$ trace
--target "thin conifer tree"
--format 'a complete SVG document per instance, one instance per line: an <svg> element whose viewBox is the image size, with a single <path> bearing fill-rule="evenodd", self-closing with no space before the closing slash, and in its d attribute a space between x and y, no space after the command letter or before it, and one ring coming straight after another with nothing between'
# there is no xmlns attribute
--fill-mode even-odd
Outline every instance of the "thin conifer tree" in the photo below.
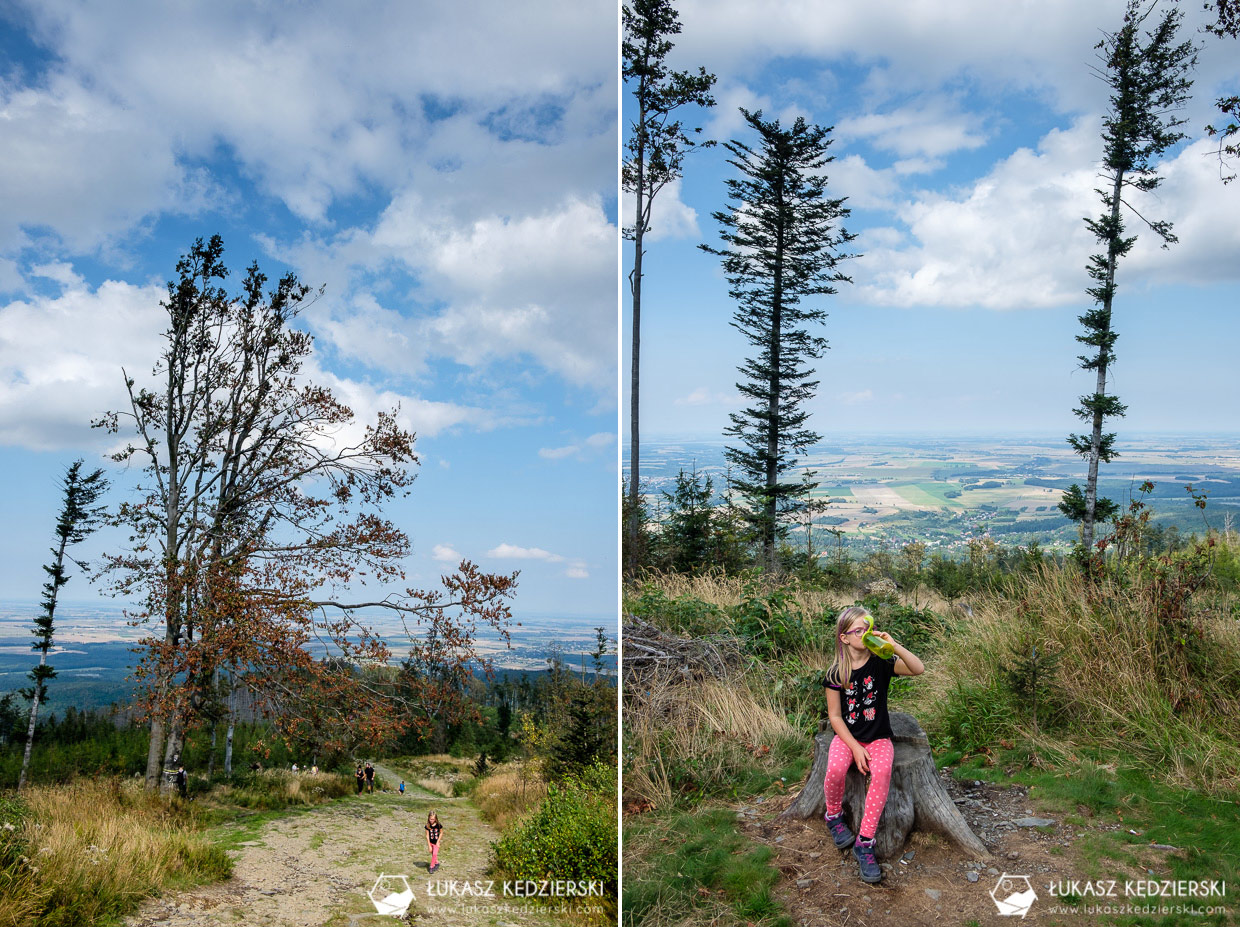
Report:
<svg viewBox="0 0 1240 927"><path fill-rule="evenodd" d="M56 544L51 550L54 558L51 564L43 567L49 578L43 587L42 612L34 620L32 632L37 639L31 648L40 652L39 663L28 674L34 685L23 693L32 701L18 789L23 788L27 780L39 709L47 696L47 682L57 675L47 661L54 640L54 619L59 591L70 580L65 568L68 548L85 540L101 523L104 508L96 504L109 485L102 469L83 476L81 471L84 461L78 458L68 469L63 480L64 500L55 530Z"/></svg>
<svg viewBox="0 0 1240 927"><path fill-rule="evenodd" d="M1111 89L1110 106L1103 123L1102 188L1097 189L1104 210L1097 219L1084 219L1104 251L1091 256L1087 271L1096 284L1087 290L1096 306L1078 318L1086 331L1075 340L1095 350L1079 357L1081 369L1096 373L1095 392L1082 396L1074 413L1091 427L1088 434L1070 434L1067 441L1089 463L1085 490L1075 483L1066 490L1058 508L1072 520L1081 522L1082 547L1087 553L1094 546L1095 524L1117 513L1115 501L1097 496L1098 466L1115 458L1115 433L1103 433L1105 419L1124 416L1127 407L1107 391L1117 334L1112 323L1117 264L1134 246L1138 236L1125 236L1124 206L1161 239L1164 248L1177 241L1170 222L1149 220L1131 205L1131 194L1151 192L1162 183L1157 171L1160 156L1186 136L1177 129L1185 121L1172 115L1186 103L1192 82L1188 75L1196 63L1196 49L1191 41L1178 41L1177 33L1183 15L1175 7L1164 12L1152 32L1144 32L1144 24L1155 9L1140 0L1129 0L1121 30L1106 35L1097 45L1104 66L1096 73Z"/></svg>
<svg viewBox="0 0 1240 927"><path fill-rule="evenodd" d="M822 357L827 339L811 334L809 326L822 323L828 315L816 297L836 294L836 284L852 281L837 268L840 261L856 256L840 250L855 238L839 224L850 214L842 199L827 196L825 168L832 159L827 153L830 129L809 124L799 116L790 129L741 108L745 121L760 137L755 147L733 139L725 145L740 176L726 180L730 208L712 214L721 226L722 249L703 244L701 249L721 257L731 297L738 305L731 324L742 333L756 353L738 368L745 379L736 386L751 404L732 415L725 434L741 441L724 452L739 471L734 485L746 499L748 515L760 543L765 569L777 570L777 539L787 532L786 518L804 507L816 483L788 478L796 466L796 455L818 442L821 436L806 427L808 412L803 405L818 387L810 362Z"/></svg>

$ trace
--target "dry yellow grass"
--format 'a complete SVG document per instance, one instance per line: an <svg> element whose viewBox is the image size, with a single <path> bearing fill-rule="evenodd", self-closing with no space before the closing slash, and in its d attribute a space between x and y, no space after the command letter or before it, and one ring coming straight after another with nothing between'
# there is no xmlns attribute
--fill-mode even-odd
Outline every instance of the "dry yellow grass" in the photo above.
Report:
<svg viewBox="0 0 1240 927"><path fill-rule="evenodd" d="M993 594L974 600L972 617L961 617L958 631L930 663L916 700L928 716L950 703L959 683L997 688L1016 653L1037 646L1053 663L1046 709L1057 709L1067 737L1075 742L1121 744L1142 754L1174 783L1216 790L1240 785L1240 684L1240 628L1221 614L1203 617L1197 649L1212 656L1207 679L1193 669L1177 634L1159 618L1146 595L1106 581L1089 600L1081 579L1072 571L1050 566L1018 587L1015 598ZM1046 739L1026 724L1024 733L1036 741Z"/></svg>
<svg viewBox="0 0 1240 927"><path fill-rule="evenodd" d="M641 587L648 585L663 591L669 598L689 597L723 608L734 606L742 600L746 587L755 581L753 577L745 577L714 572L698 575L645 571L632 591L639 592ZM767 581L770 589L781 588L788 592L791 600L807 615L820 614L827 608L852 604L853 599L845 593L807 587L786 579Z"/></svg>
<svg viewBox="0 0 1240 927"><path fill-rule="evenodd" d="M546 783L534 770L529 763L514 762L497 766L481 780L473 793L473 800L486 820L502 830L512 821L521 817L541 804L547 793Z"/></svg>
<svg viewBox="0 0 1240 927"><path fill-rule="evenodd" d="M672 677L638 681L627 688L625 709L626 755L624 787L625 801L649 801L660 807L671 804L675 791L673 764L694 762L696 775L704 781L728 778L730 769L742 764L752 764L780 744L803 739L786 719L774 698L761 685L753 685L743 676L728 681L712 680L690 685Z"/></svg>
<svg viewBox="0 0 1240 927"><path fill-rule="evenodd" d="M14 835L25 847L25 857L11 873L14 880L0 886L0 926L21 927L35 923L36 912L57 911L58 923L91 923L98 917L126 913L143 897L171 884L226 878L231 868L227 855L174 813L165 801L132 782L79 780L67 786L30 788L21 794L29 810Z"/></svg>

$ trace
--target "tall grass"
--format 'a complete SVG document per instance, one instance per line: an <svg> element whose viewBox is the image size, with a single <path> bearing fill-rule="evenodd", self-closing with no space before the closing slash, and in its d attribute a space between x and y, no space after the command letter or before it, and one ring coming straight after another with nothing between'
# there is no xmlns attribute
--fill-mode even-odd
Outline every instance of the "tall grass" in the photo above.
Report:
<svg viewBox="0 0 1240 927"><path fill-rule="evenodd" d="M1006 593L991 593L974 601L972 617L962 619L929 666L914 703L929 725L966 751L985 748L1006 737L1022 737L1047 750L1071 754L1073 744L1120 746L1129 756L1169 782L1219 792L1240 787L1240 626L1220 603L1203 600L1190 622L1169 621L1147 589L1109 577L1088 582L1072 567L1047 567L1013 583ZM1015 673L1022 668L1041 673L1037 687L1019 685Z"/></svg>
<svg viewBox="0 0 1240 927"><path fill-rule="evenodd" d="M231 874L231 862L225 851L211 842L187 813L144 790L140 783L115 780L79 780L61 787L35 787L0 803L0 927L79 927L132 912L143 897L174 887L225 879Z"/></svg>
<svg viewBox="0 0 1240 927"><path fill-rule="evenodd" d="M485 819L501 830L508 828L509 824L532 811L547 797L547 784L540 776L533 774L527 763L513 762L495 767L471 788L471 799Z"/></svg>

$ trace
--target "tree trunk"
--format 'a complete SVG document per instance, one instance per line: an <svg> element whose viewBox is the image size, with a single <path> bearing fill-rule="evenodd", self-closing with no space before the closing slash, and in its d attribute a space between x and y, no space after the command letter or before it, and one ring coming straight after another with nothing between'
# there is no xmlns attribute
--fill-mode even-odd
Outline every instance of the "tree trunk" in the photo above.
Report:
<svg viewBox="0 0 1240 927"><path fill-rule="evenodd" d="M887 801L878 824L875 851L879 858L893 858L902 852L909 834L914 830L938 833L950 839L976 859L989 858L991 854L970 828L939 781L926 736L915 718L903 712L892 712L890 716L893 731L894 759L892 778ZM806 782L797 798L779 817L812 818L821 819L825 812L824 780L827 768L830 743L837 736L823 720L814 741L814 761ZM858 830L863 814L866 780L854 765L848 770L843 805L848 822L855 834Z"/></svg>
<svg viewBox="0 0 1240 927"><path fill-rule="evenodd" d="M1082 542L1087 553L1093 549L1097 491L1097 483L1102 441L1103 414L1097 409L1092 416L1091 445L1085 501L1086 509L1082 527ZM1113 234L1108 244L1108 256L1107 275L1104 284L1104 299L1103 308L1107 319L1106 334L1110 334L1114 279L1118 256L1118 238ZM1110 345L1103 344L1099 347L1096 396L1100 397L1105 394L1107 374L1110 357ZM1121 196L1125 171L1117 169L1112 192L1112 223L1118 223L1120 215Z"/></svg>
<svg viewBox="0 0 1240 927"><path fill-rule="evenodd" d="M151 722L151 729L145 784L147 790L158 790L163 771L161 760L163 754L165 739L164 724L161 718L153 718Z"/></svg>
<svg viewBox="0 0 1240 927"><path fill-rule="evenodd" d="M19 791L25 786L30 762L40 700L40 694L38 682L36 679L33 695L29 722L18 786ZM46 651L42 651L39 666L45 665L46 657Z"/></svg>
<svg viewBox="0 0 1240 927"><path fill-rule="evenodd" d="M639 517L640 469L639 406L640 384L640 331L643 246L645 226L644 204L645 184L645 153L643 141L640 137L637 158L636 210L634 232L635 250L633 271L630 279L632 298L632 335L630 425L631 432L630 463L630 481L628 497L629 513L624 561L628 573L636 572L640 531ZM646 115L644 111L639 114L643 126Z"/></svg>

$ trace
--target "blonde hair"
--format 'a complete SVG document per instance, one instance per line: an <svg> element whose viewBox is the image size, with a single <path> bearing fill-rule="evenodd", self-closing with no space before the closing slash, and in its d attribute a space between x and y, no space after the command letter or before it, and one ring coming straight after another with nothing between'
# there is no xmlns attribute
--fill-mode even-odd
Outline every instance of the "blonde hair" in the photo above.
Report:
<svg viewBox="0 0 1240 927"><path fill-rule="evenodd" d="M434 818L434 823L439 824L440 822L438 818L437 814L434 810L428 811L427 825L429 826L431 823L431 819Z"/></svg>
<svg viewBox="0 0 1240 927"><path fill-rule="evenodd" d="M872 622L873 618L867 609L861 606L850 606L843 609L838 616L835 637L835 659L827 673L827 682L834 682L842 689L847 685L852 671L851 659L848 654L842 636L858 618L868 618Z"/></svg>

